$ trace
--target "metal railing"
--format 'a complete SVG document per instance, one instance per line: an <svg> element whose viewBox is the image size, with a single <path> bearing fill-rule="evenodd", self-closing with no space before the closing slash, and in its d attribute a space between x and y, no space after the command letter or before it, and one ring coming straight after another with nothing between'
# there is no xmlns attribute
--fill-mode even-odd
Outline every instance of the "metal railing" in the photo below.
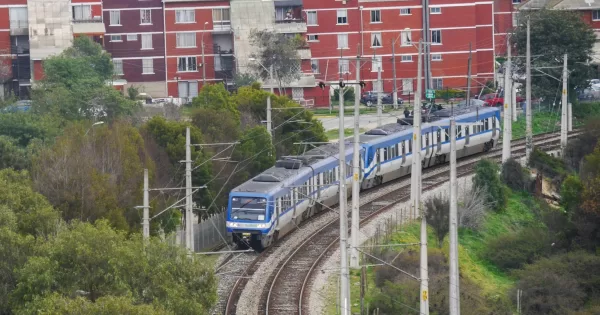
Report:
<svg viewBox="0 0 600 315"><path fill-rule="evenodd" d="M294 17L292 18L276 19L275 23L277 24L290 23L306 23L306 21L304 18L300 17Z"/></svg>
<svg viewBox="0 0 600 315"><path fill-rule="evenodd" d="M27 28L29 27L28 23L28 20L10 20L10 29L20 29Z"/></svg>
<svg viewBox="0 0 600 315"><path fill-rule="evenodd" d="M194 230L194 236L195 250L196 252L210 249L222 244L227 240L226 219L226 213L224 210L223 212L215 214L205 219L198 224L194 225L193 232Z"/></svg>
<svg viewBox="0 0 600 315"><path fill-rule="evenodd" d="M95 18L77 19L73 19L72 22L75 23L103 23L103 21L101 17L97 17L99 18Z"/></svg>

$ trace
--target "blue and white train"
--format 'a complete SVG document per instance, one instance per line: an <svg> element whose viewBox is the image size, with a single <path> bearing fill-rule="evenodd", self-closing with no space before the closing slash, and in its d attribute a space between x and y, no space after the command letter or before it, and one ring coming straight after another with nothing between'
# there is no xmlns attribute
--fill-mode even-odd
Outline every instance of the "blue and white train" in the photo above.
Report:
<svg viewBox="0 0 600 315"><path fill-rule="evenodd" d="M312 149L299 156L285 157L274 166L234 189L230 192L228 205L226 226L234 241L241 247L251 246L256 249L266 248L292 230L302 221L338 202L339 182L339 148L337 142ZM397 124L390 124L371 130L360 136L361 189L368 189L409 174L411 169L413 127L399 119ZM477 107L454 109L457 122L462 124L457 127L457 158L488 151L494 147L501 132L499 108ZM441 110L429 116L428 122L422 123L422 164L424 168L443 163L449 158L449 120L450 114L448 110ZM351 185L353 148L351 143L346 143L346 160L347 164L345 177L348 189L348 197L351 193Z"/></svg>

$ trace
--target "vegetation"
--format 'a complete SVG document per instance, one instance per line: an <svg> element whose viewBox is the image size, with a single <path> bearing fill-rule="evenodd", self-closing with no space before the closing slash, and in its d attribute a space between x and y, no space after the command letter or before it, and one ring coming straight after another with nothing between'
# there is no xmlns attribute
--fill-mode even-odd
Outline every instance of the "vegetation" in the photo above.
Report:
<svg viewBox="0 0 600 315"><path fill-rule="evenodd" d="M510 188L516 191L533 191L532 186L531 188L532 182L529 177L529 173L522 168L520 163L511 158L502 165L502 174L501 172L502 181Z"/></svg>
<svg viewBox="0 0 600 315"><path fill-rule="evenodd" d="M503 209L506 203L506 199L505 192L498 175L499 171L499 167L495 162L485 159L478 162L475 168L475 175L473 178L473 185L477 188L484 190L486 193L486 200L495 210L499 211Z"/></svg>
<svg viewBox="0 0 600 315"><path fill-rule="evenodd" d="M425 209L425 215L428 225L432 227L435 233L437 239L437 243L438 247L442 247L444 238L448 234L449 230L449 218L450 206L449 199L445 196L436 196L427 200L424 205Z"/></svg>

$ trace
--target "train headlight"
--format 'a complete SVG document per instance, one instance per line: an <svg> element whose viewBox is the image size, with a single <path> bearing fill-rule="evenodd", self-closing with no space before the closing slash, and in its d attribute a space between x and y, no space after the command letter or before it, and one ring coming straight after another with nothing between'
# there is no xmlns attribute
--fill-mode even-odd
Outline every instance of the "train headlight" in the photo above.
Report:
<svg viewBox="0 0 600 315"><path fill-rule="evenodd" d="M238 227L238 223L234 222L226 222L226 226L231 228L235 228Z"/></svg>
<svg viewBox="0 0 600 315"><path fill-rule="evenodd" d="M268 224L257 224L257 228L267 228L268 226Z"/></svg>

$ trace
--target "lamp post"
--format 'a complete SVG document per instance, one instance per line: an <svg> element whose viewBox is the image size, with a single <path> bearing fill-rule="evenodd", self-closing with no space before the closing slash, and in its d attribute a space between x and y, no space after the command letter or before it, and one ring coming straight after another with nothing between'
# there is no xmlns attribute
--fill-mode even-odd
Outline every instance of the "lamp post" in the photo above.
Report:
<svg viewBox="0 0 600 315"><path fill-rule="evenodd" d="M84 136L88 136L87 135L91 129L95 126L97 126L105 123L103 122L105 121L100 121L96 122L93 124L92 125L86 132Z"/></svg>
<svg viewBox="0 0 600 315"><path fill-rule="evenodd" d="M272 136L272 121L271 116L272 112L271 101L271 95L274 94L273 83L274 83L273 76L273 65L271 64L268 70L262 63L261 63L255 58L249 58L249 61L256 62L262 67L269 73L270 81L271 81L270 90L270 94L267 100L267 129L270 135Z"/></svg>
<svg viewBox="0 0 600 315"><path fill-rule="evenodd" d="M175 76L174 78L176 81L177 87L176 85L177 93L177 98L180 99L179 84L179 80L182 79L178 76Z"/></svg>
<svg viewBox="0 0 600 315"><path fill-rule="evenodd" d="M206 30L206 26L210 23L206 22L205 21L201 38L201 43L202 63L202 70L203 76L202 80L203 84L203 88L206 83L205 79L206 79L205 60L205 54L204 39L204 35Z"/></svg>

